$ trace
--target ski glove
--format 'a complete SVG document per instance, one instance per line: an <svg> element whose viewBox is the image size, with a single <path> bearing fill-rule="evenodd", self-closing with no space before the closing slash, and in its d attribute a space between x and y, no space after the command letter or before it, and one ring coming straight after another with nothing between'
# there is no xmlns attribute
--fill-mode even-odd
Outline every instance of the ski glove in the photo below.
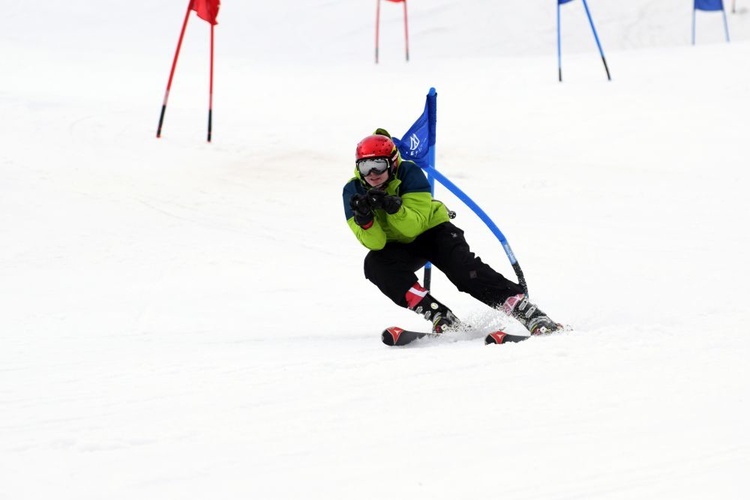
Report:
<svg viewBox="0 0 750 500"><path fill-rule="evenodd" d="M367 198L370 206L374 209L380 208L384 210L387 214L392 215L398 212L402 204L402 199L397 196L388 195L386 192L378 189L370 189L367 194Z"/></svg>
<svg viewBox="0 0 750 500"><path fill-rule="evenodd" d="M355 223L364 229L368 229L373 223L374 216L366 195L360 194L354 194L350 200L350 206L354 213L354 219Z"/></svg>

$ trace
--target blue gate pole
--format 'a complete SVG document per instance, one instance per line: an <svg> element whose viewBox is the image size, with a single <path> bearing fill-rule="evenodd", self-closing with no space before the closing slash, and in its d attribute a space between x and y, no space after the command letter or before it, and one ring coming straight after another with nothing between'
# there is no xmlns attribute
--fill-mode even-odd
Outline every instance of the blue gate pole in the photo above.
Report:
<svg viewBox="0 0 750 500"><path fill-rule="evenodd" d="M435 106L428 107L428 120L430 131L428 135L431 139L427 155L428 164L435 169L435 157L436 119L436 103ZM431 290L431 276L432 264L428 261L424 267L424 289ZM430 186L431 194L434 198L435 186L435 179L428 170L427 172L427 176ZM428 98L431 97L435 100L437 95L435 88L431 87L428 93Z"/></svg>
<svg viewBox="0 0 750 500"><path fill-rule="evenodd" d="M696 37L696 10L694 5L692 16L692 45L695 45Z"/></svg>
<svg viewBox="0 0 750 500"><path fill-rule="evenodd" d="M595 40L597 45L604 65L608 80L611 81L610 73L608 68L604 54L590 13L586 0L583 0L583 4L594 35ZM558 8L559 10L559 3Z"/></svg>
<svg viewBox="0 0 750 500"><path fill-rule="evenodd" d="M557 7L557 41L558 63L558 70L559 82L562 82L561 58L561 51L560 18L560 3L558 0Z"/></svg>
<svg viewBox="0 0 750 500"><path fill-rule="evenodd" d="M433 176L450 191L476 213L479 217L488 227L501 243L518 279L518 284L523 288L525 296L528 296L528 288L521 268L506 238L497 226L483 210L470 198L446 177L443 174L431 167L422 167L425 171Z"/></svg>
<svg viewBox="0 0 750 500"><path fill-rule="evenodd" d="M726 39L727 43L731 42L730 41L729 33L728 28L726 13L724 9L722 7L722 12L724 23Z"/></svg>

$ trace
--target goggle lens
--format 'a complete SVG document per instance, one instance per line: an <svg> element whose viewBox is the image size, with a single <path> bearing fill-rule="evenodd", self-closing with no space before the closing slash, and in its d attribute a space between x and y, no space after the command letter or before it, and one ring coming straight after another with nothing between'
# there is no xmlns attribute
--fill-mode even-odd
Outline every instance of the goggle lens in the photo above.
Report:
<svg viewBox="0 0 750 500"><path fill-rule="evenodd" d="M379 175L387 171L390 165L388 159L384 158L371 158L367 159L364 159L357 161L357 165L360 175L366 177L373 173Z"/></svg>

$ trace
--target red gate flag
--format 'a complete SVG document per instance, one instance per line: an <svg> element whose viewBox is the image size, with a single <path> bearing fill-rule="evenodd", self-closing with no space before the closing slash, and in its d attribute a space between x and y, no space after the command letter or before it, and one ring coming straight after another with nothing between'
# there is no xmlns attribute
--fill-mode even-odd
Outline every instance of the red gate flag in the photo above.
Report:
<svg viewBox="0 0 750 500"><path fill-rule="evenodd" d="M187 24L189 20L191 10L196 11L197 16L211 24L210 35L210 66L209 99L208 129L207 140L211 143L212 125L213 78L214 58L214 27L217 23L216 18L218 14L220 4L220 0L188 0L188 4L173 61L162 106L157 130L156 137L160 139L167 104L176 66Z"/></svg>
<svg viewBox="0 0 750 500"><path fill-rule="evenodd" d="M387 0L395 3L405 2L404 1L406 0Z"/></svg>
<svg viewBox="0 0 750 500"><path fill-rule="evenodd" d="M191 9L196 11L197 16L213 25L217 24L216 18L218 14L220 5L220 0L192 0Z"/></svg>

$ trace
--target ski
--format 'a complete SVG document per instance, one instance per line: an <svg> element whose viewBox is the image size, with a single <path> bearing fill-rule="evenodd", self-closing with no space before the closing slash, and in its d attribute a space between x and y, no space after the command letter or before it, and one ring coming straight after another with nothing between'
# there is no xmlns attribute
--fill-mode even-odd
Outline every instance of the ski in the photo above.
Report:
<svg viewBox="0 0 750 500"><path fill-rule="evenodd" d="M429 332L421 332L405 330L399 327L394 327L385 328L381 335L381 339L383 343L389 346L403 346L423 337L437 337L437 334Z"/></svg>
<svg viewBox="0 0 750 500"><path fill-rule="evenodd" d="M440 335L429 332L422 332L406 330L396 326L387 328L382 332L381 337L382 342L389 346L402 346L407 345L419 339L426 337L437 337ZM527 336L511 335L499 330L488 334L485 338L485 344L500 344L512 342L521 342L531 337Z"/></svg>
<svg viewBox="0 0 750 500"><path fill-rule="evenodd" d="M510 335L505 332L501 331L497 331L489 334L485 337L485 345L493 344L514 343L524 341L532 337L530 336L526 336Z"/></svg>

